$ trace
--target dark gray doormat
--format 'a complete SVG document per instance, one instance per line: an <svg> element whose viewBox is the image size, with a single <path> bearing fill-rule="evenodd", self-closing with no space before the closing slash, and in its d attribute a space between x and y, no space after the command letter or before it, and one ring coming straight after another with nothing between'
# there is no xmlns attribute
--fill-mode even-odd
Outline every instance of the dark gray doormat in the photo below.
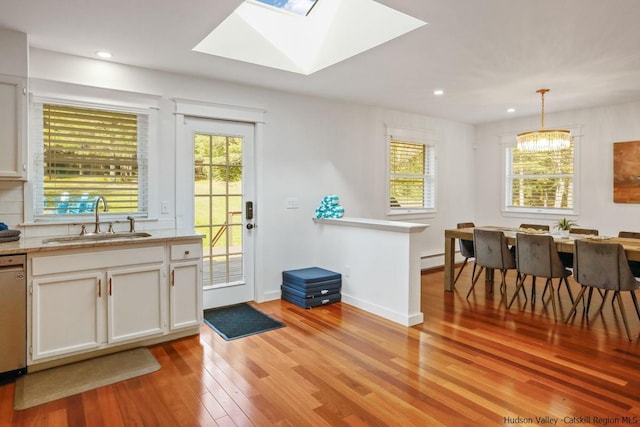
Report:
<svg viewBox="0 0 640 427"><path fill-rule="evenodd" d="M227 341L271 330L284 327L283 323L272 318L246 303L229 306L204 310L204 319L206 323L222 337Z"/></svg>

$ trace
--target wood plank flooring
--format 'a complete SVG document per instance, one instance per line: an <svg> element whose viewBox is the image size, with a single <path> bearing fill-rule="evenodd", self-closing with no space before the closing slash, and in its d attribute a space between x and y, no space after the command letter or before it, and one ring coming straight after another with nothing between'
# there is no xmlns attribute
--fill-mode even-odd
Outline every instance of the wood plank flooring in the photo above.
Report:
<svg viewBox="0 0 640 427"><path fill-rule="evenodd" d="M558 418L557 426L640 425L640 323L628 296L624 296L634 341L628 342L621 321L608 301L602 316L595 313L600 299L596 295L589 318L577 316L569 326L554 320L550 304L546 310L538 298L543 291L539 279L535 311L516 302L509 312L499 305L500 292L489 293L486 285L480 282L469 300L464 299L470 283L470 267L459 280L456 293L443 292L443 271L422 274L422 308L426 322L408 329L341 303L307 311L280 300L257 305L261 310L286 323L287 327L227 343L205 325L200 335L155 346L150 349L163 368L151 374L22 411L12 411L14 384L0 386L0 426L407 426L457 426L554 425L551 418ZM559 312L568 313L571 304L564 288L560 292ZM514 275L510 271L508 293L512 294ZM580 288L572 281L574 295Z"/></svg>

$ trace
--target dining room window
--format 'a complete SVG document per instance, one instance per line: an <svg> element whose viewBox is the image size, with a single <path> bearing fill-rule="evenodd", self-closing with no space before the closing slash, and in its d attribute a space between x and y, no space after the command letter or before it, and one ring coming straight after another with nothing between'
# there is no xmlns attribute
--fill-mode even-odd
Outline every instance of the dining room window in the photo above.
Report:
<svg viewBox="0 0 640 427"><path fill-rule="evenodd" d="M505 210L510 211L519 211L548 213L573 212L575 208L576 146L573 137L570 146L564 150L531 152L520 151L513 144L506 146Z"/></svg>
<svg viewBox="0 0 640 427"><path fill-rule="evenodd" d="M388 186L389 203L388 208L388 214L410 214L436 211L436 143L427 135L419 132L396 129L389 129L388 140L388 173L389 177Z"/></svg>

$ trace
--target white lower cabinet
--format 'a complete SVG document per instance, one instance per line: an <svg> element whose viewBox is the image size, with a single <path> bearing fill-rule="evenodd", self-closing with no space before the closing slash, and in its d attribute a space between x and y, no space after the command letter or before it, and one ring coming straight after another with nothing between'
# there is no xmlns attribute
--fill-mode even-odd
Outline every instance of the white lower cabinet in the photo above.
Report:
<svg viewBox="0 0 640 427"><path fill-rule="evenodd" d="M107 281L108 287L107 292L108 310L107 317L108 343L111 344L149 337L163 333L163 316L164 298L162 274L164 270L164 265L111 271L107 272Z"/></svg>
<svg viewBox="0 0 640 427"><path fill-rule="evenodd" d="M198 295L202 293L201 280L201 266L200 262L190 262L188 263L179 263L171 264L170 268L171 274L170 297L170 329L174 330L199 325L202 320L202 314L201 299Z"/></svg>
<svg viewBox="0 0 640 427"><path fill-rule="evenodd" d="M164 265L118 270L97 273L68 275L52 278L33 279L32 311L33 315L32 332L33 360L90 350L110 345L163 334L163 322L162 309L164 305L162 276Z"/></svg>
<svg viewBox="0 0 640 427"><path fill-rule="evenodd" d="M133 248L83 251L63 251L55 255L34 255L30 261L31 275L31 344L30 359L34 361L45 360L87 352L164 334L166 330L166 300L167 290L165 245Z"/></svg>
<svg viewBox="0 0 640 427"><path fill-rule="evenodd" d="M66 275L50 278L45 277L32 280L32 356L33 360L97 349L102 345L104 338L104 306L100 293L103 280L103 273Z"/></svg>
<svg viewBox="0 0 640 427"><path fill-rule="evenodd" d="M202 246L200 241L192 243L170 245L170 252L170 322L169 326L172 331L200 325L202 321Z"/></svg>
<svg viewBox="0 0 640 427"><path fill-rule="evenodd" d="M198 332L202 319L202 248L200 239L183 239L184 244L176 244L169 241L146 245L122 245L106 248L67 249L54 252L37 252L28 256L30 287L28 310L30 319L28 330L28 338L30 345L28 364L48 363L52 361L104 349L140 342L157 342Z"/></svg>

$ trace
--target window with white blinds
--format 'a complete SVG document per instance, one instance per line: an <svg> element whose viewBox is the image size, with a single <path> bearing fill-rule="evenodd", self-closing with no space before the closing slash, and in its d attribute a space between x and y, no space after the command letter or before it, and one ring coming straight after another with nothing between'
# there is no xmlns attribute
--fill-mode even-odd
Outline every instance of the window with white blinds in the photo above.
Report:
<svg viewBox="0 0 640 427"><path fill-rule="evenodd" d="M435 146L426 143L409 141L391 136L389 148L389 208L391 213L431 210L435 209Z"/></svg>
<svg viewBox="0 0 640 427"><path fill-rule="evenodd" d="M36 181L34 185L34 210L36 215L81 215L93 212L93 203L98 195L103 195L108 202L109 212L124 214L146 212L146 200L148 116L144 114L111 110L42 103L34 105L33 117L39 130L37 134L41 141L36 144Z"/></svg>
<svg viewBox="0 0 640 427"><path fill-rule="evenodd" d="M512 147L506 147L507 168L506 193L505 201L507 210L528 209L535 209L545 211L569 211L574 209L575 155L575 145L573 139L569 148L558 151L524 152Z"/></svg>

